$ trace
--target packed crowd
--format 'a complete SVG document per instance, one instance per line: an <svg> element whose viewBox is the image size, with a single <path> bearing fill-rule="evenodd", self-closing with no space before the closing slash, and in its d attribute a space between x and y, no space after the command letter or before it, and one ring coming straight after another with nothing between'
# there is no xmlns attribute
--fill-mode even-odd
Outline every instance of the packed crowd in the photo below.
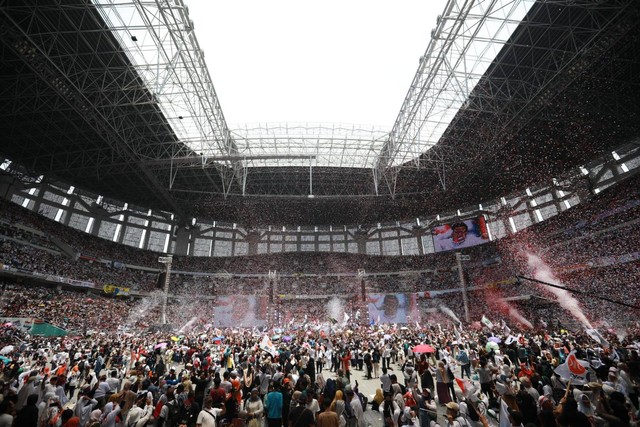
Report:
<svg viewBox="0 0 640 427"><path fill-rule="evenodd" d="M174 327L170 334L156 331L163 303L162 292L155 290L159 273L130 266L157 267L157 255L115 244L65 227L5 202L0 223L0 263L21 271L64 277L94 283L95 287L80 288L50 282L35 286L22 276L8 276L1 284L0 317L38 319L66 329L70 334L64 339L35 338L6 322L0 328L0 367L3 379L0 426L58 426L231 425L235 427L276 427L288 421L291 427L365 427L368 406L380 412L385 427L443 425L458 427L484 425L628 425L637 418L640 330L635 309L620 309L620 305L600 297L640 307L640 263L637 242L640 231L640 187L626 186L612 189L546 221L495 242L464 250L472 260L465 263L463 276L469 289L466 307L461 292L444 292L461 286L452 252L419 257L375 257L353 254L304 253L218 259L175 257L173 269L184 272L171 275L167 319ZM366 314L370 294L415 295L415 311L407 314L406 325L380 324ZM215 316L222 301L238 303L230 309L242 312L249 308L232 299L239 296L267 302L266 318L252 328L217 329ZM570 385L557 371L571 355L587 362L590 380ZM143 292L136 299L105 296L100 289L110 283ZM526 277L561 283L580 292L569 307L570 294L558 294ZM372 396L363 395L352 375L358 369L381 387ZM279 277L212 277L205 273L225 271L240 275L277 270ZM77 249L81 257L70 257L59 241ZM424 344L434 349L415 355L413 347ZM598 329L606 340L582 332ZM370 274L363 279L353 273L361 269ZM470 322L459 321L467 311ZM456 376L472 382L454 382Z"/></svg>
<svg viewBox="0 0 640 427"><path fill-rule="evenodd" d="M597 342L579 330L571 331L550 327L544 330L509 329L506 324L487 326L437 324L411 326L342 324L323 324L263 330L234 328L222 329L197 327L180 335L165 332L143 333L139 329L57 339L2 336L0 423L4 426L139 426L276 426L307 427L313 425L363 427L377 420L383 427L484 426L628 426L637 421L640 372L638 328L623 339L604 333L606 341ZM571 378L562 371L574 357L589 374Z"/></svg>

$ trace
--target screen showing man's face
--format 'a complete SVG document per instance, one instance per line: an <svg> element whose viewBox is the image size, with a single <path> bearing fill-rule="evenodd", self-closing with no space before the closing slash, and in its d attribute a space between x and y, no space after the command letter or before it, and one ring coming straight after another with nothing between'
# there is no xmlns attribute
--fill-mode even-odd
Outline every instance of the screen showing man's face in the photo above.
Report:
<svg viewBox="0 0 640 427"><path fill-rule="evenodd" d="M460 226L456 227L454 227L452 233L452 238L454 243L458 244L462 243L466 239L467 231L466 227Z"/></svg>
<svg viewBox="0 0 640 427"><path fill-rule="evenodd" d="M387 295L384 300L383 302L384 312L386 316L395 316L398 311L399 307L399 303L398 298L394 295Z"/></svg>

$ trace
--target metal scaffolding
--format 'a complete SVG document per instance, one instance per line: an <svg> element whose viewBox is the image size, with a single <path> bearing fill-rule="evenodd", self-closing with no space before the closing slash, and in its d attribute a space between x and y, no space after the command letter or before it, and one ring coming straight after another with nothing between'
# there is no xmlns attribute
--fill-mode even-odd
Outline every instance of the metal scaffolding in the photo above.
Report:
<svg viewBox="0 0 640 427"><path fill-rule="evenodd" d="M505 165L530 165L531 179L544 180L597 155L606 146L619 146L637 129L638 2L631 0L450 0L438 23L392 128L332 124L296 123L227 126L187 9L182 0L6 0L0 7L0 119L0 154L12 162L10 168L19 168L131 205L174 212L178 217L223 215L236 220L270 211L298 219L338 208L352 211L351 216L370 219L430 211L446 205L469 203L491 190L492 197L523 186L520 172L503 173ZM566 123L594 124L588 135L575 138ZM467 193L443 192L453 188L464 189Z"/></svg>
<svg viewBox="0 0 640 427"><path fill-rule="evenodd" d="M630 5L626 0L620 2L505 0L480 0L472 1L450 0L432 35L432 39L423 57L387 141L380 152L375 166L377 179L385 183L390 194L395 195L398 176L404 168L430 169L437 174L440 185L445 191L448 185L448 175L465 161L476 160L479 152L491 152L534 117L539 110L531 107L546 104L541 98L550 99L560 93L634 25L635 13L614 31L614 36L600 41L598 37L623 15ZM461 118L479 113L502 117L491 131L477 137L466 134L466 141L454 141L460 145L453 150L451 141L444 143L453 131L460 131ZM568 17L566 11L572 8L581 12ZM479 123L473 123L477 131Z"/></svg>
<svg viewBox="0 0 640 427"><path fill-rule="evenodd" d="M94 0L95 6L113 34L127 54L133 66L158 104L171 127L181 141L203 157L238 156L238 148L228 128L201 49L194 31L194 22L190 19L187 7L182 0L156 0L152 1L138 0ZM244 169L240 160L218 160L212 163L221 166L217 168L222 178L223 194L227 195L234 180L241 183Z"/></svg>

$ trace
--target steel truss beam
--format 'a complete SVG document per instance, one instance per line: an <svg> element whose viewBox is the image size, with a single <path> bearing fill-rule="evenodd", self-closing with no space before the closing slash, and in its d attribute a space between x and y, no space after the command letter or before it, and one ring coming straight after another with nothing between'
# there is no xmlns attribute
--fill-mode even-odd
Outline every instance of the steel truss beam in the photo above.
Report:
<svg viewBox="0 0 640 427"><path fill-rule="evenodd" d="M437 173L442 187L446 190L446 174L477 160L523 128L541 109L532 109L533 104L540 106L566 88L583 71L597 60L632 24L632 19L620 29L612 29L612 36L594 43L621 15L631 2L625 1L596 3L585 1L545 1L536 3L536 10L548 9L549 16L526 16L534 2L527 0L491 0L461 1L451 0L432 35L432 40L421 62L389 137L378 157L375 170L379 181L386 183L390 195L395 195L397 178L402 169L431 167ZM576 14L581 20L570 18L561 20L551 16L552 10L563 10L571 7L580 8L582 13ZM494 125L485 126L488 120Z"/></svg>
<svg viewBox="0 0 640 427"><path fill-rule="evenodd" d="M437 27L433 30L431 41L421 61L387 141L378 156L375 169L380 182L384 181L390 194L395 195L396 180L403 164L419 157L438 142L458 110L462 108L474 88L534 2L533 0L449 0L443 14L438 18ZM446 187L446 181L443 173L446 160L441 155L434 155L428 160L439 173L441 186Z"/></svg>
<svg viewBox="0 0 640 427"><path fill-rule="evenodd" d="M135 160L139 160L138 148L142 144L126 121L126 117L114 115L112 110L102 108L100 104L95 102L90 95L83 90L78 81L70 78L69 69L78 69L82 67L82 59L77 49L87 40L78 40L78 44L73 51L54 50L51 45L58 40L49 33L37 31L40 26L46 27L49 14L32 5L20 8L20 21L11 13L11 9L6 7L0 8L0 16L5 32L3 39L6 47L13 51L16 56L22 59L35 75L66 102L71 109L84 118L83 125L92 128L111 149ZM151 171L138 167L133 170L142 180L148 182L149 187L155 189L168 204L178 212L182 211ZM91 11L86 9L82 19L92 19ZM64 56L64 61L60 61L60 56ZM63 15L68 19L68 15Z"/></svg>
<svg viewBox="0 0 640 427"><path fill-rule="evenodd" d="M533 43L539 35L540 26L523 24L517 43L508 43L503 54L515 62L509 65L496 61L494 72L498 74L523 73L522 64L532 63L535 72L502 80L491 77L483 80L469 101L469 111L476 110L476 120L454 120L455 132L448 132L443 138L443 143L435 148L449 152L457 150L464 146L465 157L462 162L451 166L466 169L469 164L478 164L498 153L514 140L520 131L530 126L532 122L545 116L545 109L552 105L557 94L564 93L579 79L585 78L585 72L598 73L602 70L592 68L623 37L636 26L639 18L637 9L630 7L632 2L621 1L599 4L589 4L587 8L588 13L579 20L565 22L561 25L555 24L543 32L543 36L555 44L556 49L543 49L540 55L527 55L517 48L517 44ZM481 171L477 167L466 180L473 180ZM501 102L501 98L507 94L511 102ZM557 3L575 4L572 2L545 2L550 5Z"/></svg>
<svg viewBox="0 0 640 427"><path fill-rule="evenodd" d="M194 25L182 0L94 0L95 6L124 50L162 110L173 130L182 142L201 155L214 157L239 155L237 146L228 128L201 49L194 33ZM214 163L222 179L224 196L230 193L234 181L241 186L245 169L240 160L227 160Z"/></svg>

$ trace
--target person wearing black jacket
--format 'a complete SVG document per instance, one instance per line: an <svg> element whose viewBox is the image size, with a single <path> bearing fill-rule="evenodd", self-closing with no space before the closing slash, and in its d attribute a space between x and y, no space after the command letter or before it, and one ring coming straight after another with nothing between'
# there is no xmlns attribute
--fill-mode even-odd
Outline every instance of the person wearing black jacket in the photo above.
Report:
<svg viewBox="0 0 640 427"><path fill-rule="evenodd" d="M16 426L25 427L38 427L38 419L39 411L37 406L38 396L37 394L32 394L28 396L26 404L17 414L15 424Z"/></svg>

